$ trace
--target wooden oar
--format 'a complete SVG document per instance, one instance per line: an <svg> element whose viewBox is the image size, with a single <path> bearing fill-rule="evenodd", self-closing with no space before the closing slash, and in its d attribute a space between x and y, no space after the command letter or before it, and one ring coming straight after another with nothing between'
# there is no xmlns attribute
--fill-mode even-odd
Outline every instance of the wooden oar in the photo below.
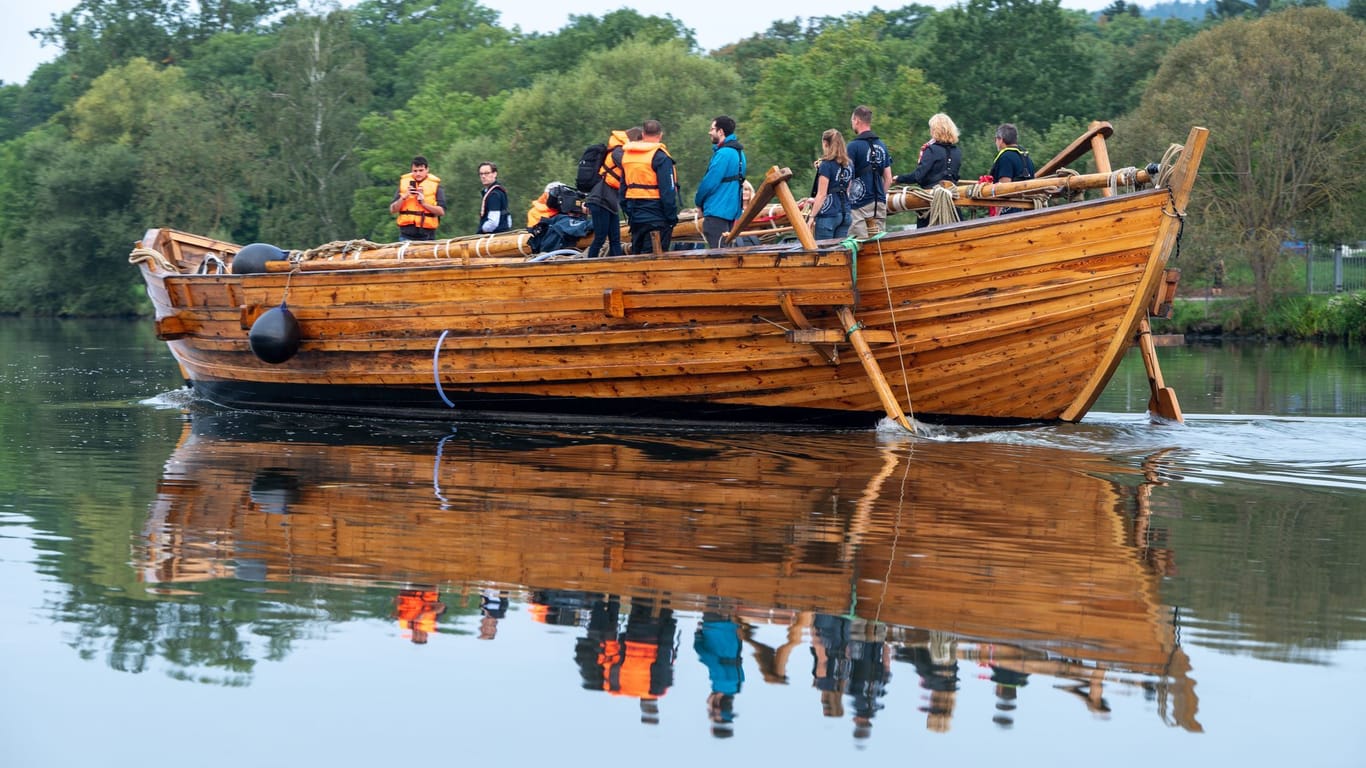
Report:
<svg viewBox="0 0 1366 768"><path fill-rule="evenodd" d="M1163 418L1177 422L1184 422L1183 415L1173 389L1165 385L1156 354L1149 321L1145 316L1140 321L1138 333L1138 343L1152 393L1148 405L1149 411Z"/></svg>
<svg viewBox="0 0 1366 768"><path fill-rule="evenodd" d="M857 321L851 309L846 306L837 307L837 314L844 328L846 336L854 348L876 393L888 416L908 431L915 432L900 406L878 363L862 333L862 326Z"/></svg>

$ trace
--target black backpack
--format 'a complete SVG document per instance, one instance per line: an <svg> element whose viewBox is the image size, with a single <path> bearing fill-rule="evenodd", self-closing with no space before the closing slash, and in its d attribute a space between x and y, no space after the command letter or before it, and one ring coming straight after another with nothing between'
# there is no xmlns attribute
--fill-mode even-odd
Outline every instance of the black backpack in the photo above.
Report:
<svg viewBox="0 0 1366 768"><path fill-rule="evenodd" d="M606 143L597 143L587 147L582 154L578 164L575 186L580 192L590 192L601 177L601 168L607 155L608 149Z"/></svg>

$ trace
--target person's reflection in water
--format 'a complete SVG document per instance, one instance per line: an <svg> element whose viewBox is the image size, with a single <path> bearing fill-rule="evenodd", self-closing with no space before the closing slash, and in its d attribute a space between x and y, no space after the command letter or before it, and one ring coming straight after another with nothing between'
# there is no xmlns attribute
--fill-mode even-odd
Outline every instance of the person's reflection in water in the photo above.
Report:
<svg viewBox="0 0 1366 768"><path fill-rule="evenodd" d="M844 713L842 698L848 683L850 672L849 643L850 639L850 622L846 618L824 614L815 614L812 620L811 645L813 660L813 687L818 689L824 717L842 718Z"/></svg>
<svg viewBox="0 0 1366 768"><path fill-rule="evenodd" d="M596 599L591 604L586 634L576 641L575 658L579 667L583 688L587 690L607 690L606 675L602 662L609 650L614 652L617 643L620 603L616 596L609 596L604 599Z"/></svg>
<svg viewBox="0 0 1366 768"><path fill-rule="evenodd" d="M729 613L704 612L694 635L694 648L703 664L707 667L712 688L706 700L712 735L718 738L727 738L733 735L734 699L741 689L744 678L742 662L742 629Z"/></svg>
<svg viewBox="0 0 1366 768"><path fill-rule="evenodd" d="M871 734L872 720L878 710L884 707L880 700L886 694L886 685L891 675L892 650L884 638L886 629L884 625L855 620L852 636L858 638L849 644L850 671L849 678L849 691L854 711L855 739L867 739Z"/></svg>
<svg viewBox="0 0 1366 768"><path fill-rule="evenodd" d="M1019 689L1027 685L1029 674L998 665L991 665L992 674L990 678L995 684L995 691L997 699L995 707L997 713L993 718L993 722L1003 729L1011 728L1014 723L1013 713L1016 708L1016 701Z"/></svg>
<svg viewBox="0 0 1366 768"><path fill-rule="evenodd" d="M951 726L959 680L956 641L951 637L938 632L928 632L922 641L898 649L898 659L911 662L919 675L921 688L929 691L928 704L920 709L927 714L927 729L936 732L948 732Z"/></svg>
<svg viewBox="0 0 1366 768"><path fill-rule="evenodd" d="M438 592L433 588L413 588L402 590L396 598L395 614L403 637L409 639L415 644L425 644L430 633L435 631L438 617L446 611L446 605L439 600Z"/></svg>
<svg viewBox="0 0 1366 768"><path fill-rule="evenodd" d="M620 601L615 595L594 601L591 607L586 635L577 641L575 654L585 689L606 691L614 695L630 696L639 699L642 723L653 725L659 722L658 701L673 684L673 662L676 657L676 623L672 609L666 606L656 610L653 600L637 599L632 602L624 631L619 631Z"/></svg>
<svg viewBox="0 0 1366 768"><path fill-rule="evenodd" d="M508 606L507 591L485 590L480 597L480 611L481 615L479 637L482 641L495 639L499 620L505 617Z"/></svg>

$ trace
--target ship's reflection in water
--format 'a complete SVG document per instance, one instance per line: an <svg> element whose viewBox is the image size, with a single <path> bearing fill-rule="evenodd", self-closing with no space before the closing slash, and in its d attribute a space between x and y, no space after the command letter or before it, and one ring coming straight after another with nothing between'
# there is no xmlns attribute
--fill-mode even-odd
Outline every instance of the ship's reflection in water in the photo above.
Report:
<svg viewBox="0 0 1366 768"><path fill-rule="evenodd" d="M638 699L642 723L654 723L683 663L702 665L711 733L727 737L753 685L784 684L832 718L848 719L857 737L869 736L894 674L915 680L927 729L950 729L961 689L969 683L990 687L997 725L1011 726L1022 688L1041 685L1074 694L1077 706L1103 717L1117 688L1139 695L1165 724L1197 732L1195 685L1179 641L1177 612L1161 603L1157 585L1174 561L1148 506L1157 473L1086 453L1017 445L889 439L872 434L719 435L593 435L486 429L432 434L415 428L388 438L372 426L319 425L291 433L241 415L193 420L168 462L147 524L140 566L152 590L180 594L205 581L358 587L392 596L388 617L407 641L422 644L451 631L495 641L501 623L517 617L574 636L572 654L583 688Z"/></svg>

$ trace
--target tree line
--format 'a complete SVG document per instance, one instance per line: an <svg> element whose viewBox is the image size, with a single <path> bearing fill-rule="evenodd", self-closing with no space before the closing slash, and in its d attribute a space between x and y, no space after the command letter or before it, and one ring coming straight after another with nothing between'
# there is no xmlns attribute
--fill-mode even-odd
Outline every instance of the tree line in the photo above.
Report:
<svg viewBox="0 0 1366 768"><path fill-rule="evenodd" d="M241 243L261 241L295 249L343 239L396 240L389 204L395 181L415 154L425 155L446 186L449 207L438 236L473 233L478 209L478 162L495 161L517 211L553 180L571 180L582 147L651 116L662 121L687 200L708 163L710 119L724 113L735 117L755 175L771 165L792 167L806 184L823 129L847 129L852 107L867 103L900 171L912 169L931 114L945 110L963 129L964 177L987 172L997 123L1017 123L1024 146L1043 162L1099 118L1117 124L1111 155L1120 164L1155 162L1196 123L1212 129L1211 143L1177 264L1198 274L1217 258L1246 264L1268 296L1285 261L1278 244L1289 237L1334 242L1366 238L1366 120L1366 0L1351 0L1345 10L1285 3L1218 3L1202 21L1146 18L1122 0L1096 15L1063 9L1057 0L970 0L940 11L920 4L861 14L775 21L766 31L706 53L679 20L626 10L576 16L554 33L525 33L500 27L498 13L472 0L365 0L346 10L306 11L293 0L85 0L38 33L62 52L23 83L0 88L0 312L81 315L139 314L148 311L141 281L123 259L147 227L170 226Z"/></svg>

